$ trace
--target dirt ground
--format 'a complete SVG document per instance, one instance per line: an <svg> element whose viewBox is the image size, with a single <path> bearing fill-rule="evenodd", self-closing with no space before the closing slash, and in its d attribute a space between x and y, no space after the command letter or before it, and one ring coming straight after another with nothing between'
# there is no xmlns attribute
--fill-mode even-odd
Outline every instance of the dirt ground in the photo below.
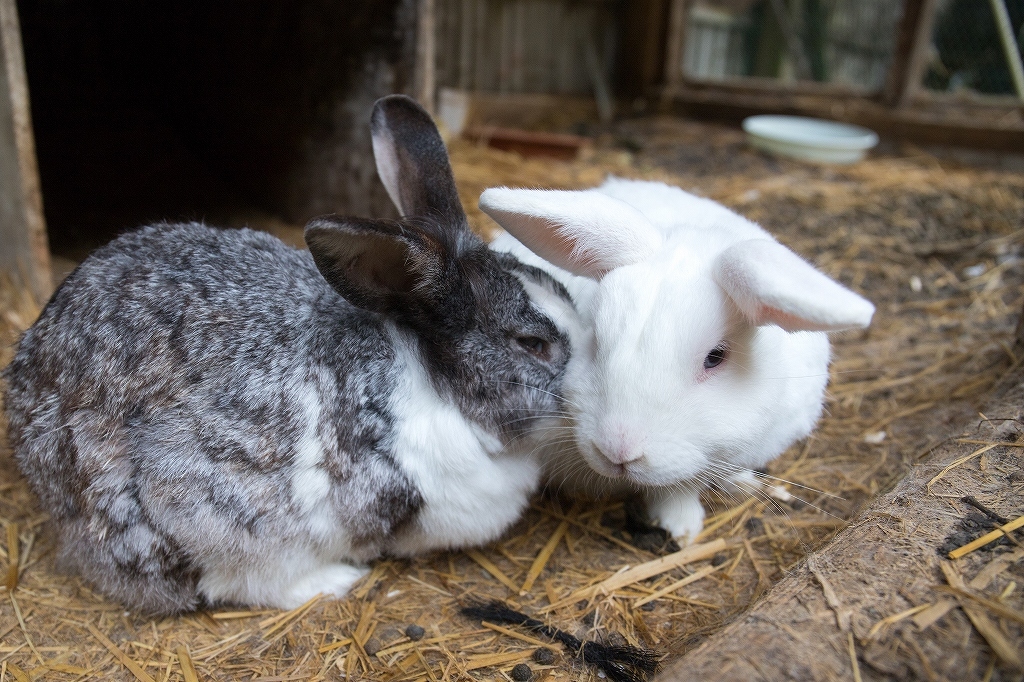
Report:
<svg viewBox="0 0 1024 682"><path fill-rule="evenodd" d="M544 494L499 542L480 549L377 564L369 577L345 600L320 599L290 613L230 609L153 622L139 618L95 595L77 579L54 572L52 536L7 451L0 452L0 522L18 536L0 544L0 568L18 554L17 589L0 594L0 680L190 679L231 680L367 679L390 680L508 679L515 663L529 663L537 679L588 680L599 676L554 646L556 658L546 666L531 659L538 641L517 629L486 627L459 616L459 606L472 597L497 597L580 637L645 646L663 653L667 669L691 652L704 656L718 634L775 598L775 586L810 571L804 557L827 548L838 533L954 437L969 441L995 438L979 429L981 411L1022 356L1013 334L1024 299L1024 174L948 162L914 148L893 146L851 167L823 167L776 159L749 150L736 129L673 119L645 119L619 123L574 163L522 158L456 139L449 145L461 194L475 229L489 235L495 227L475 207L481 189L495 185L574 188L596 185L608 174L664 180L721 201L760 223L819 268L873 300L879 309L869 331L836 335L827 413L815 434L786 453L768 469L799 499L785 506L752 499L706 499L710 515L700 542L715 551L690 563L644 533L629 532L621 502L586 505ZM1019 675L970 624L958 603L913 638L889 657L867 653L900 628L918 627L908 615L895 627L874 625L898 613L868 610L851 614L854 657L845 668L806 677L848 679L856 659L860 678L945 677L948 670L963 671L962 679L1017 679ZM999 515L1013 520L1022 514L1020 449L1004 437L970 463L987 469L976 489L933 487L949 520L966 520L957 538L942 537L937 525L900 517L917 528L915 541L939 553L990 530L959 498L968 493ZM987 617L1018 652L1024 649L1020 626L1022 563L1014 547L1003 545L953 562L969 578L997 559L1002 570L974 595L1001 605ZM0 364L8 361L17 332L35 319L33 305L9 286L0 290ZM873 556L872 589L900 593L903 568L886 553L882 532ZM902 608L924 611L950 596L941 590L906 591ZM603 582L622 572L646 567L667 554L669 569L625 584ZM298 228L270 220L252 220L292 242ZM853 603L844 591L865 588L836 582L831 586L840 604ZM414 643L403 632L413 622L427 631Z"/></svg>

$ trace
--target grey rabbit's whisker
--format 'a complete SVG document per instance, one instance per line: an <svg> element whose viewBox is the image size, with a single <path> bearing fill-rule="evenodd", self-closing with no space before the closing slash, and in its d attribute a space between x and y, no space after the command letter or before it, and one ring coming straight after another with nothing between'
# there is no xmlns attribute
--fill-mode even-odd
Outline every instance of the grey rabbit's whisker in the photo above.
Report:
<svg viewBox="0 0 1024 682"><path fill-rule="evenodd" d="M530 387L553 397L558 401L572 407L578 407L572 401L562 394L557 394L534 387ZM508 380L502 380L498 383L503 383L511 385L525 386L521 383Z"/></svg>
<svg viewBox="0 0 1024 682"><path fill-rule="evenodd" d="M521 417L513 419L503 420L499 423L503 426L510 426L516 424L525 422L538 421L555 418L562 418L563 415L556 413L540 413L542 414L532 415L528 417Z"/></svg>

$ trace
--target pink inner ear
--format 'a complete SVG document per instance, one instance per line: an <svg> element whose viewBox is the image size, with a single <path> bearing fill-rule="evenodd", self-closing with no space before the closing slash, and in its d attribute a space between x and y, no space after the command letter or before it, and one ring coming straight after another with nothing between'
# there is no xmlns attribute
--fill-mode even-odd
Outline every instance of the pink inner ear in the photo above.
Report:
<svg viewBox="0 0 1024 682"><path fill-rule="evenodd" d="M574 274L599 279L612 269L641 260L656 252L661 242L661 237L643 214L628 204L601 193L592 191L537 190L490 188L481 194L479 207L535 254Z"/></svg>
<svg viewBox="0 0 1024 682"><path fill-rule="evenodd" d="M773 324L788 332L810 331L831 332L850 327L854 325L846 325L839 327L834 324L812 320L769 306L763 305L759 308L755 325Z"/></svg>
<svg viewBox="0 0 1024 682"><path fill-rule="evenodd" d="M600 266L591 254L579 246L577 237L558 223L548 218L490 209L488 213L511 234L530 250L559 267L576 275L599 279L607 273L608 269Z"/></svg>
<svg viewBox="0 0 1024 682"><path fill-rule="evenodd" d="M584 250L579 247L576 239L565 232L553 226L546 234L546 240L549 245L545 248L550 252L559 254L564 264L555 263L576 274L598 279L606 274L607 270L586 259ZM528 248L533 248L527 244Z"/></svg>
<svg viewBox="0 0 1024 682"><path fill-rule="evenodd" d="M549 253L555 254L550 260L564 269L577 275L599 280L610 270L599 263L593 254L580 246L575 235L568 234L566 230L553 228L545 234L548 244L547 249ZM525 244L533 250L529 244Z"/></svg>
<svg viewBox="0 0 1024 682"><path fill-rule="evenodd" d="M380 178L392 202L403 217L407 212L407 207L403 207L400 189L400 168L394 141L389 131L383 130L372 137L372 146L374 153L375 164Z"/></svg>
<svg viewBox="0 0 1024 682"><path fill-rule="evenodd" d="M808 322L797 316L774 307L763 305L759 309L756 322L758 325L771 323L776 325L787 331L798 331L808 329Z"/></svg>

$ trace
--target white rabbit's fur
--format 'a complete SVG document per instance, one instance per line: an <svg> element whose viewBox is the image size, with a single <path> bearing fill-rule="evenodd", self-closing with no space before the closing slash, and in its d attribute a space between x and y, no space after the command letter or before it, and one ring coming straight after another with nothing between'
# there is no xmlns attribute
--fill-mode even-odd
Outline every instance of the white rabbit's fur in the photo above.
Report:
<svg viewBox="0 0 1024 682"><path fill-rule="evenodd" d="M568 287L590 331L573 351L563 386L573 438L552 438L546 458L550 485L593 496L641 491L653 519L675 536L693 539L702 528L704 514L699 495L704 488L731 488L811 432L821 414L830 354L826 331L868 325L874 306L813 269L755 224L716 203L660 183L609 178L600 188L576 192L496 188L483 193L480 206L508 231L491 243L494 249L512 252L525 262L545 268ZM705 358L723 340L729 345L725 362L705 370Z"/></svg>
<svg viewBox="0 0 1024 682"><path fill-rule="evenodd" d="M392 398L395 412L400 418L394 450L402 467L422 492L424 504L415 526L400 530L393 542L393 552L404 557L442 548L472 546L492 541L496 529L503 529L513 524L522 513L524 503L536 491L542 467L536 457L508 457L506 450L528 451L536 446L531 437L524 438L520 448L506 448L499 438L463 416L456 407L439 395L408 343L399 341L408 368L401 387Z"/></svg>

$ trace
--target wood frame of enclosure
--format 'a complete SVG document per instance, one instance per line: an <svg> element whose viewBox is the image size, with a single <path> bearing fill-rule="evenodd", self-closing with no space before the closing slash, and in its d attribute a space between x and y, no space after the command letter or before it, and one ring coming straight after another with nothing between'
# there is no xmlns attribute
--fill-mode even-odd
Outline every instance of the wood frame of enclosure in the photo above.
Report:
<svg viewBox="0 0 1024 682"><path fill-rule="evenodd" d="M927 92L920 85L930 43L937 2L933 0L905 0L887 80L878 91L804 81L791 83L761 78L738 78L727 81L711 81L686 76L682 67L689 8L695 0L631 0L623 17L619 63L619 96L659 101L662 111L735 119L754 113L770 112L815 115L866 125L886 135L923 142L1024 152L1024 127L1021 100L1014 97L974 97ZM15 0L0 1L0 150L0 271L25 285L41 304L52 290L49 253L31 121L29 96ZM435 0L419 0L414 92L427 108L433 110L436 86L433 65L435 58ZM540 99L555 107L565 97L524 95L507 97L479 94L481 102L499 99L506 116L515 118L513 109L532 113Z"/></svg>
<svg viewBox="0 0 1024 682"><path fill-rule="evenodd" d="M937 8L937 0L904 0L893 56L884 85L876 91L840 85L801 81L789 83L773 79L740 77L721 82L697 78L684 74L683 63L689 10L695 0L671 0L664 48L663 85L650 90L660 95L663 106L669 110L716 117L738 118L749 114L767 112L820 116L866 125L888 135L910 139L917 142L998 149L1004 151L1024 152L1024 126L1021 122L1022 100L1011 96L976 96L927 92L921 86Z"/></svg>
<svg viewBox="0 0 1024 682"><path fill-rule="evenodd" d="M8 277L22 286L41 304L48 298L52 290L50 259L36 156L28 88L16 4L15 0L0 0L0 276Z"/></svg>

